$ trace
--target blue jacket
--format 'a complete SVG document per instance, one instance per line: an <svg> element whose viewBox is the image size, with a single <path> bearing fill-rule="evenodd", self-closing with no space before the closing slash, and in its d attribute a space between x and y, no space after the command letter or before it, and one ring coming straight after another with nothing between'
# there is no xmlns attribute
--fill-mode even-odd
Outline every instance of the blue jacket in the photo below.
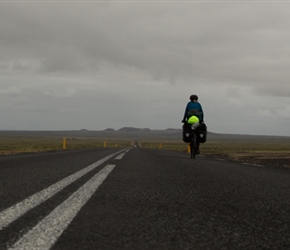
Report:
<svg viewBox="0 0 290 250"><path fill-rule="evenodd" d="M184 115L183 120L187 120L185 119L188 118L192 115L189 111L195 111L197 112L196 116L200 119L200 122L203 122L204 118L204 116L201 104L198 102L191 102L191 101L187 104Z"/></svg>

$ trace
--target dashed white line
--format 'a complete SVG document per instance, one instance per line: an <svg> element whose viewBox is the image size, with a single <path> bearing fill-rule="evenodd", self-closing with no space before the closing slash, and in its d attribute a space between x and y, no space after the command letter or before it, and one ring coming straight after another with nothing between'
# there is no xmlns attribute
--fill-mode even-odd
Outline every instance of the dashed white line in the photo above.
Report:
<svg viewBox="0 0 290 250"><path fill-rule="evenodd" d="M38 249L46 250L50 249L57 240L62 233L68 226L79 211L82 207L90 198L93 194L103 182L113 169L114 169L115 165L108 165L100 171L66 200L60 205L56 208L46 217L41 221L10 248L11 249L23 250Z"/></svg>
<svg viewBox="0 0 290 250"><path fill-rule="evenodd" d="M250 166L261 167L265 167L267 166L256 164L247 163L243 163L241 164Z"/></svg>
<svg viewBox="0 0 290 250"><path fill-rule="evenodd" d="M126 150L125 151L125 152L118 155L115 159L117 160L121 160L124 156L124 155L130 151L132 149L130 148Z"/></svg>
<svg viewBox="0 0 290 250"><path fill-rule="evenodd" d="M241 164L245 165L259 167L264 168L267 166L257 164L253 164L244 162L244 163ZM222 161L228 161L226 159L218 158L214 158L215 160Z"/></svg>
<svg viewBox="0 0 290 250"><path fill-rule="evenodd" d="M213 158L216 160L223 161L227 161L225 159L219 158Z"/></svg>
<svg viewBox="0 0 290 250"><path fill-rule="evenodd" d="M4 210L0 213L0 230L1 230L12 222L14 221L31 209L37 206L48 199L67 186L83 176L97 167L106 161L123 151L124 149L117 152L107 156L98 161L79 171L50 186L47 188L31 196L11 207Z"/></svg>
<svg viewBox="0 0 290 250"><path fill-rule="evenodd" d="M123 158L126 153L121 153L123 154L120 154L116 157L114 158L117 160L119 160Z"/></svg>

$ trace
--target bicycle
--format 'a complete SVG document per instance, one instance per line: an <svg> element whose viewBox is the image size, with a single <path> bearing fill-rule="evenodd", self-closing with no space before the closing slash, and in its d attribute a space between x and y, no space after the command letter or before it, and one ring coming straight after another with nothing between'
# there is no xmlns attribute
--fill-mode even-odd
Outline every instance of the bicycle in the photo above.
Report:
<svg viewBox="0 0 290 250"><path fill-rule="evenodd" d="M206 142L207 134L207 128L206 124L202 121L201 123L196 115L191 115L189 118L184 121L181 121L184 123L183 128L183 141L187 143L189 143L190 151L190 157L195 160L196 154L200 153L199 152L199 145L200 143L204 143Z"/></svg>
<svg viewBox="0 0 290 250"><path fill-rule="evenodd" d="M190 134L191 138L190 145L190 153L191 159L195 159L196 153L197 155L198 147L198 143L199 145L198 138L198 128L200 125L199 121L198 123L192 124L191 125L191 130Z"/></svg>

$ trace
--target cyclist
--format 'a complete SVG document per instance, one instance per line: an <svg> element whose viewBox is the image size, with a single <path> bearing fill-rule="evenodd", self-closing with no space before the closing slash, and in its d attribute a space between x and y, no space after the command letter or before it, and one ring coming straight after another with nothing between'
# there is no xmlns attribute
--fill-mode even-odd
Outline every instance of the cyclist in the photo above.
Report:
<svg viewBox="0 0 290 250"><path fill-rule="evenodd" d="M185 138L186 130L186 123L189 118L194 115L195 117L196 115L199 119L199 121L202 125L204 119L204 115L203 110L201 105L198 101L198 96L196 95L191 95L190 98L190 102L187 103L184 114L182 122L184 123L183 128L183 140L186 142L188 142L186 136ZM197 149L198 149L196 153L198 154L200 153L199 148L199 144L198 142Z"/></svg>
<svg viewBox="0 0 290 250"><path fill-rule="evenodd" d="M204 116L202 107L200 103L198 101L198 96L196 95L191 95L190 98L190 102L188 102L185 111L184 116L182 122L186 122L189 117L193 115L197 116L199 119L200 123L204 122L203 121Z"/></svg>

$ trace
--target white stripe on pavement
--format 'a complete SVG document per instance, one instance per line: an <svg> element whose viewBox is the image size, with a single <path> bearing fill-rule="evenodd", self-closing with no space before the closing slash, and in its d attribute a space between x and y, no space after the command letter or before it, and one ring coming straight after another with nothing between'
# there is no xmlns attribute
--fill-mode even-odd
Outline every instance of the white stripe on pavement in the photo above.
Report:
<svg viewBox="0 0 290 250"><path fill-rule="evenodd" d="M67 186L83 176L114 156L124 151L124 149L117 152L107 156L98 161L79 171L50 186L47 188L27 198L13 206L4 210L0 214L0 230L1 230L12 222L14 221L31 209L37 206L51 197L63 189Z"/></svg>
<svg viewBox="0 0 290 250"><path fill-rule="evenodd" d="M130 148L126 150L124 151L126 152L122 153L115 158L117 160L121 160L124 156L125 154L129 152L132 148Z"/></svg>
<svg viewBox="0 0 290 250"><path fill-rule="evenodd" d="M125 154L126 153L122 153L120 154L114 159L118 160L122 159Z"/></svg>
<svg viewBox="0 0 290 250"><path fill-rule="evenodd" d="M258 164L250 163L246 163L246 162L241 164L251 166L257 167L261 167L262 168L266 167L266 166Z"/></svg>
<svg viewBox="0 0 290 250"><path fill-rule="evenodd" d="M61 234L65 230L82 207L90 198L110 173L114 169L115 165L108 165L100 171L66 200L56 208L47 216L32 229L27 233L17 242L10 249L28 250L33 249L38 249L47 250L51 248Z"/></svg>
<svg viewBox="0 0 290 250"><path fill-rule="evenodd" d="M225 159L219 158L214 158L215 160L222 161L227 161Z"/></svg>

